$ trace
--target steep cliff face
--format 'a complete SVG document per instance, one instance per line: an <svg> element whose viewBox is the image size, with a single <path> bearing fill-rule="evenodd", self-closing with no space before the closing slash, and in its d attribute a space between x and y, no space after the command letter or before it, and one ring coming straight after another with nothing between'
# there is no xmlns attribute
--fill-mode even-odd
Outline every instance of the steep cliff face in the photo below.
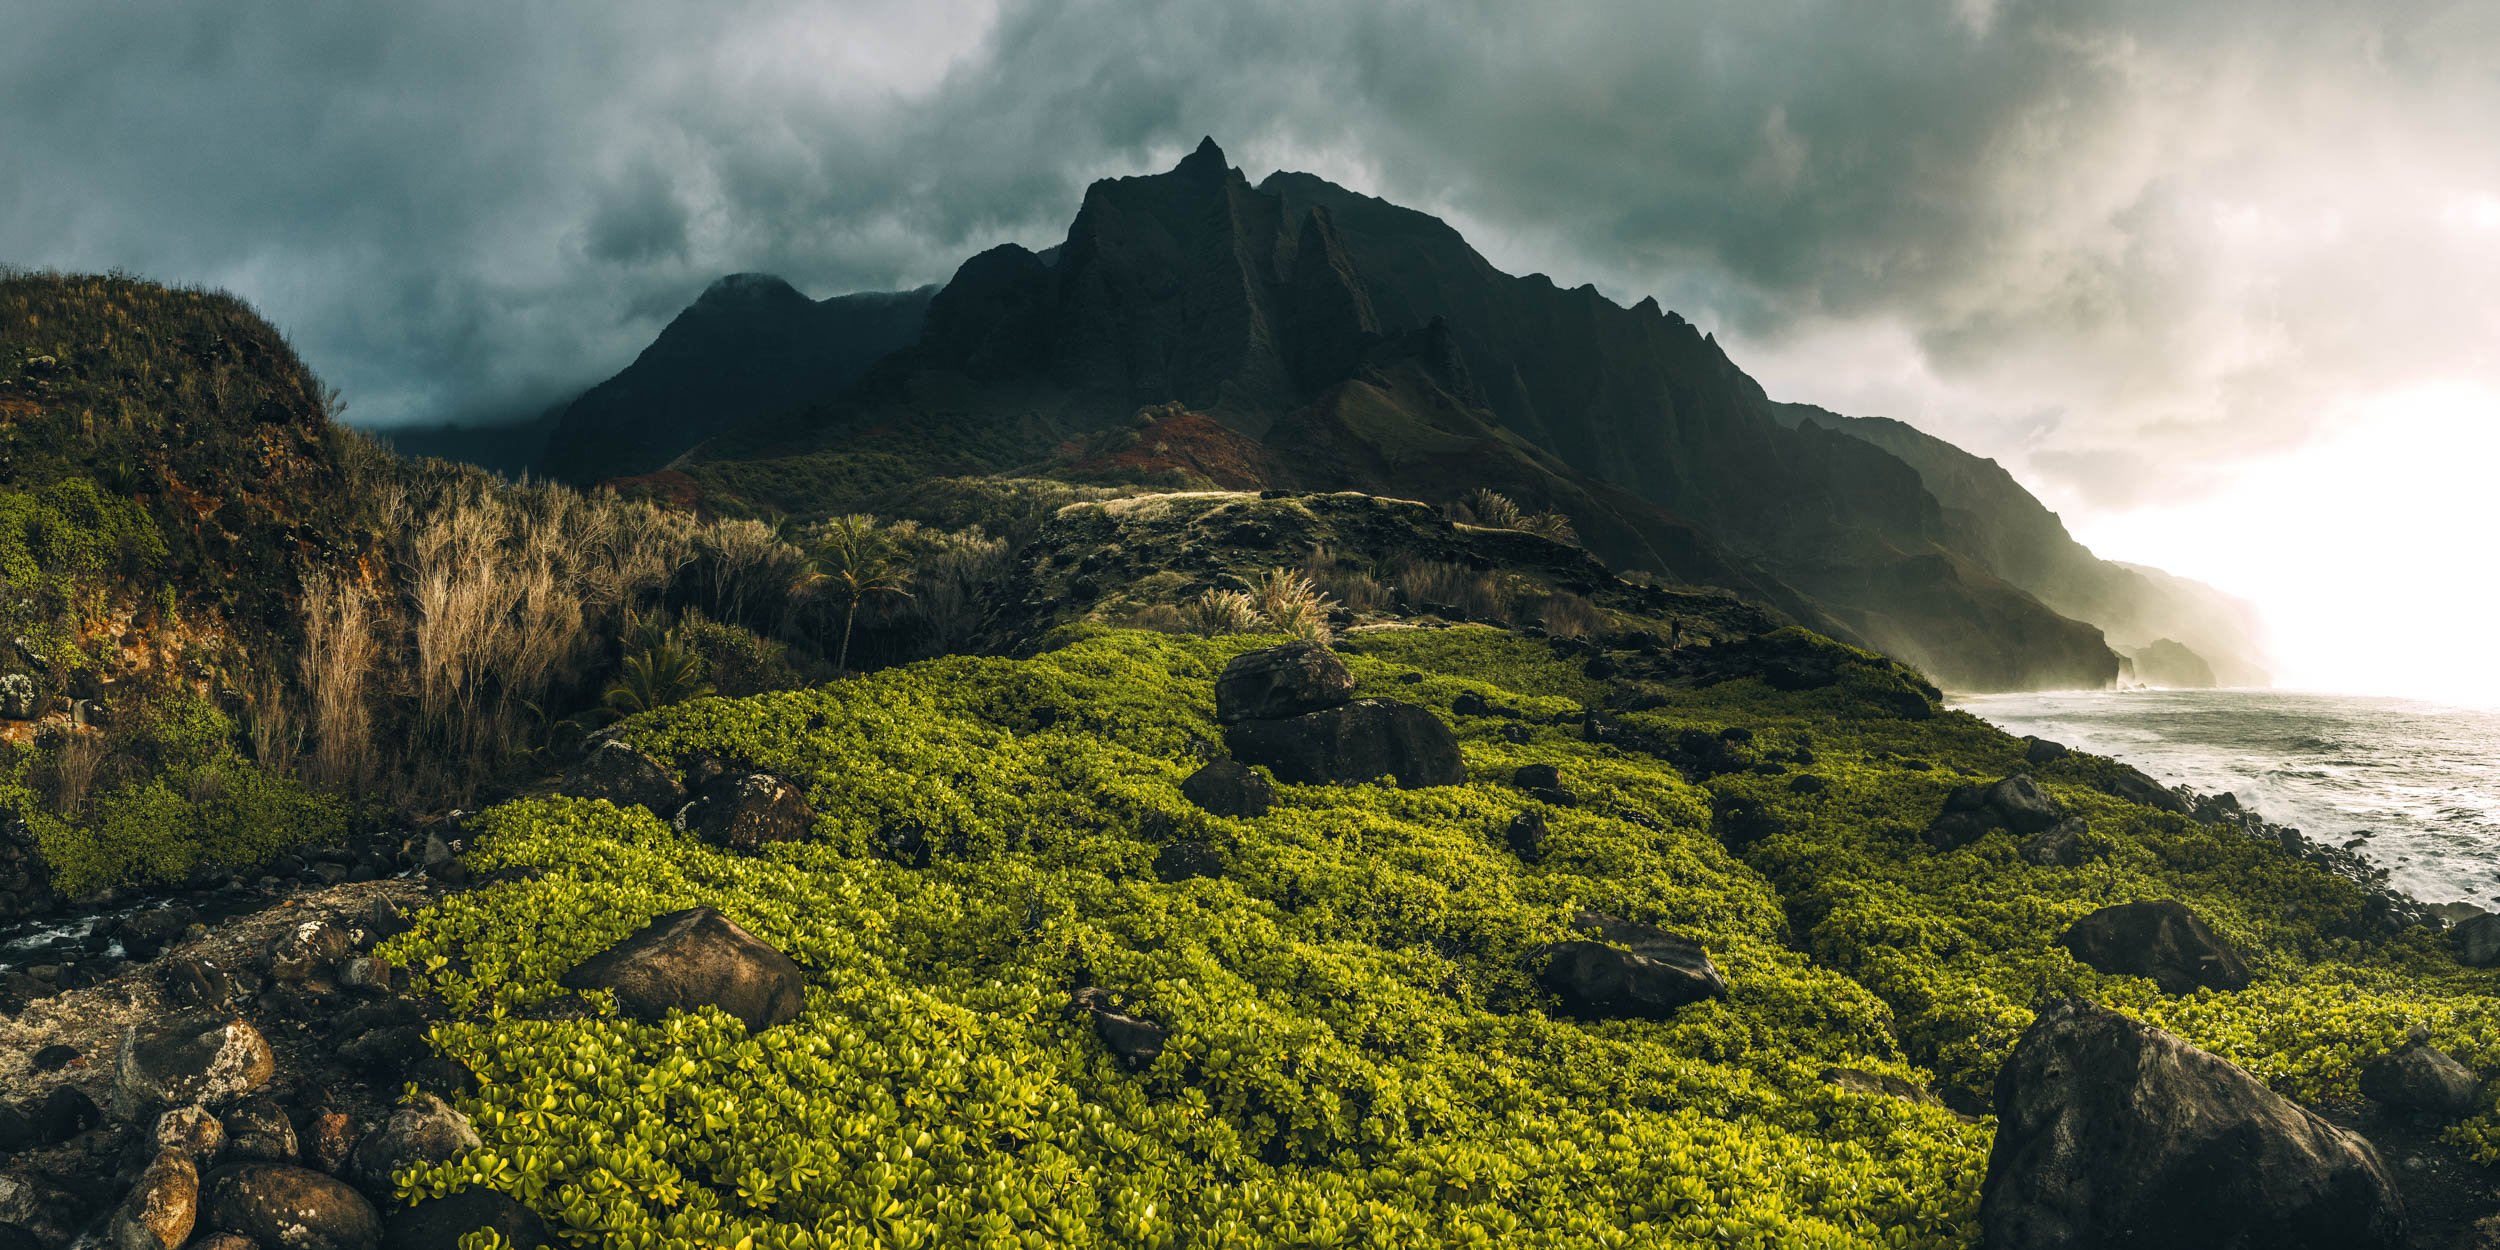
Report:
<svg viewBox="0 0 2500 1250"><path fill-rule="evenodd" d="M1943 508L1944 544L2029 593L2059 613L2097 624L2120 651L2134 654L2161 640L2191 652L2212 670L2198 683L2194 666L2174 671L2179 680L2156 683L2249 686L2268 685L2261 634L2253 608L2202 584L2156 570L2100 559L2069 534L2062 521L1999 465L1893 419L1842 416L1810 405L1782 404L1775 407L1778 418L1799 428L1829 428L1879 447L1912 467Z"/></svg>
<svg viewBox="0 0 2500 1250"><path fill-rule="evenodd" d="M871 293L812 300L775 276L739 273L719 280L678 316L628 368L582 395L560 414L536 467L546 476L582 484L661 468L682 452L716 433L809 401L850 384L878 359L918 338L932 291Z"/></svg>
<svg viewBox="0 0 2500 1250"><path fill-rule="evenodd" d="M2093 626L2063 617L1951 545L1945 511L1911 465L1858 437L1774 419L1770 400L1704 333L1651 301L1624 309L1595 292L1499 273L1442 222L1302 175L1280 174L1253 188L1209 141L1167 173L1095 183L1061 245L1040 253L1008 245L971 258L930 302L920 341L878 363L855 385L716 437L688 457L696 476L792 511L855 506L924 474L1139 466L1155 458L1117 442L1141 409L1177 405L1261 446L1220 456L1226 484L1362 491L1442 502L1482 486L1572 518L1591 550L1614 565L1752 594L1819 629L1917 658L1939 681L1960 688L2109 684L2119 665Z"/></svg>

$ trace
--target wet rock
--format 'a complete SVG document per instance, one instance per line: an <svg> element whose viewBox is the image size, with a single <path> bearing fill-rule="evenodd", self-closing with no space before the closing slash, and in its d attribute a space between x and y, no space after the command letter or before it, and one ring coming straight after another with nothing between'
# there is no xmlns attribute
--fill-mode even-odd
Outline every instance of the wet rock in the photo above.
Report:
<svg viewBox="0 0 2500 1250"><path fill-rule="evenodd" d="M176 1250L189 1240L197 1217L200 1179L192 1154L170 1149L159 1154L108 1221L108 1237L116 1250Z"/></svg>
<svg viewBox="0 0 2500 1250"><path fill-rule="evenodd" d="M369 1193L386 1198L391 1194L394 1175L409 1168L453 1160L482 1145L468 1118L432 1094L419 1094L412 1103L398 1108L358 1142L352 1154L348 1173Z"/></svg>
<svg viewBox="0 0 2500 1250"><path fill-rule="evenodd" d="M666 819L685 804L688 796L671 770L650 756L621 741L609 740L592 749L567 775L561 788L563 792L587 799L603 799L620 808L641 806Z"/></svg>
<svg viewBox="0 0 2500 1250"><path fill-rule="evenodd" d="M206 1179L205 1208L212 1227L244 1235L273 1250L379 1250L382 1224L371 1202L343 1181L300 1167L279 1163L247 1162L218 1169Z"/></svg>
<svg viewBox="0 0 2500 1250"><path fill-rule="evenodd" d="M1154 871L1159 880L1166 883L1175 883L1196 878L1221 876L1224 867L1221 855L1212 845L1198 841L1180 841L1164 847L1155 860Z"/></svg>
<svg viewBox="0 0 2500 1250"><path fill-rule="evenodd" d="M2366 1096L2394 1110L2425 1113L2445 1118L2456 1118L2476 1110L2480 1083L2473 1072L2444 1052L2419 1040L2365 1065L2359 1075L2359 1089Z"/></svg>
<svg viewBox="0 0 2500 1250"><path fill-rule="evenodd" d="M811 834L816 816L800 789L791 782L767 773L748 773L713 784L676 816L677 826L713 844L748 854L770 843L802 840Z"/></svg>
<svg viewBox="0 0 2500 1250"><path fill-rule="evenodd" d="M2025 862L2038 866L2075 867L2084 860L2082 839L2089 832L2087 823L2081 817L2068 817L2049 828L2025 840L2019 848L2018 854Z"/></svg>
<svg viewBox="0 0 2500 1250"><path fill-rule="evenodd" d="M1504 832L1504 842L1521 861L1532 865L1541 863L1545 855L1544 845L1549 833L1547 821L1540 809L1529 809L1512 818Z"/></svg>
<svg viewBox="0 0 2500 1250"><path fill-rule="evenodd" d="M255 1160L295 1162L300 1152L293 1124L282 1107L267 1096L243 1099L222 1118L229 1160Z"/></svg>
<svg viewBox="0 0 2500 1250"><path fill-rule="evenodd" d="M1365 782L1384 775L1393 776L1402 789L1461 784L1468 780L1454 735L1440 719L1421 706L1385 699L1365 699L1338 707L1283 719L1247 720L1226 727L1226 743L1237 760L1268 767L1280 781L1297 784L1335 784Z"/></svg>
<svg viewBox="0 0 2500 1250"><path fill-rule="evenodd" d="M2500 914L2484 914L2470 917L2457 924L2453 936L2460 960L2469 966L2486 967L2500 965Z"/></svg>
<svg viewBox="0 0 2500 1250"><path fill-rule="evenodd" d="M219 1104L263 1086L274 1073L274 1056L265 1038L249 1024L239 1020L220 1021L195 1017L144 1030L134 1024L124 1030L111 1099L114 1115L128 1120L164 1107L190 1103Z"/></svg>
<svg viewBox="0 0 2500 1250"><path fill-rule="evenodd" d="M2076 921L2057 941L2080 961L2104 973L2152 978L2167 994L2186 994L2199 987L2223 990L2245 989L2251 978L2244 958L2183 905L2171 899L2122 904L2100 909Z"/></svg>
<svg viewBox="0 0 2500 1250"><path fill-rule="evenodd" d="M1274 802L1274 789L1264 776L1235 760L1219 759L1206 764L1189 776L1180 786L1183 797L1203 810L1218 816L1254 818L1266 815Z"/></svg>
<svg viewBox="0 0 2500 1250"><path fill-rule="evenodd" d="M1586 1018L1667 1018L1686 1005L1728 994L1725 981L1700 944L1672 932L1602 914L1582 912L1573 925L1596 939L1548 943L1530 950L1529 962L1539 984L1558 998L1565 1013Z"/></svg>
<svg viewBox="0 0 2500 1250"><path fill-rule="evenodd" d="M457 1250L463 1235L482 1230L494 1230L505 1244L520 1250L540 1250L553 1244L542 1221L532 1212L507 1195L488 1189L469 1189L442 1198L425 1200L391 1215L384 1234L383 1250Z"/></svg>
<svg viewBox="0 0 2500 1250"><path fill-rule="evenodd" d="M1342 705L1352 698L1355 681L1341 660L1325 647L1305 641L1241 654L1227 664L1213 687L1219 724L1293 717Z"/></svg>
<svg viewBox="0 0 2500 1250"><path fill-rule="evenodd" d="M605 989L614 993L621 1009L633 1017L656 1022L673 1010L691 1010L706 1005L716 1006L758 1031L796 1019L804 1005L804 976L792 960L707 906L666 914L565 974L560 983L570 989Z"/></svg>
<svg viewBox="0 0 2500 1250"><path fill-rule="evenodd" d="M214 1158L226 1144L226 1130L220 1119L202 1107L194 1105L170 1110L159 1117L153 1132L153 1140L159 1151L178 1151L194 1159L203 1160Z"/></svg>
<svg viewBox="0 0 2500 1250"><path fill-rule="evenodd" d="M1117 1008L1109 991L1095 986L1077 990L1071 1000L1071 1015L1089 1019L1102 1043L1132 1071L1146 1069L1163 1052L1168 1030L1159 1024L1125 1013Z"/></svg>
<svg viewBox="0 0 2500 1250"><path fill-rule="evenodd" d="M2272 1092L2242 1069L2168 1034L2083 1002L2066 998L2044 1008L1999 1073L1995 1096L2000 1121L1981 1192L1981 1243L1993 1250L2095 1250L2119 1246L2153 1250L2395 1250L2403 1244L2403 1211L2395 1187L2372 1146Z"/></svg>

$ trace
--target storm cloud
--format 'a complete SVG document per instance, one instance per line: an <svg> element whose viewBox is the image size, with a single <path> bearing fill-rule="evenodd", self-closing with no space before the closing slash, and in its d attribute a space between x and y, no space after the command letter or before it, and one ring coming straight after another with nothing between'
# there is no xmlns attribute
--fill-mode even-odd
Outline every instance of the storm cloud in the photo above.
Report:
<svg viewBox="0 0 2500 1250"><path fill-rule="evenodd" d="M369 424L511 414L557 399L619 366L713 276L776 271L815 295L943 281L964 256L998 241L1055 242L1090 179L1162 168L1211 133L1252 176L1297 167L1449 217L1497 264L1679 309L1711 329L1779 396L1914 421L2009 465L2070 510L2123 511L2311 438L2377 393L2434 378L2493 381L2500 247L2500 22L2487 5L2238 3L1614 4L1048 3L268 5L190 1L18 6L0 48L0 261L27 267L111 268L235 289L270 314Z"/></svg>

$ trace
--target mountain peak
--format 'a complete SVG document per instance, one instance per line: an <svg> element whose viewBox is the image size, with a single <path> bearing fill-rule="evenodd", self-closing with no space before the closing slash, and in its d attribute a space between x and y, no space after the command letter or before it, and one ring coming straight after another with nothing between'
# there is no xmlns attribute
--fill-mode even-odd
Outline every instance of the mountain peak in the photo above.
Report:
<svg viewBox="0 0 2500 1250"><path fill-rule="evenodd" d="M1224 153L1211 136L1206 136L1192 153L1185 157L1175 168L1173 172L1203 176L1219 176L1231 168Z"/></svg>
<svg viewBox="0 0 2500 1250"><path fill-rule="evenodd" d="M697 305L718 305L743 302L780 301L794 298L803 302L811 302L785 280L775 275L755 272L732 273L716 280L698 297Z"/></svg>

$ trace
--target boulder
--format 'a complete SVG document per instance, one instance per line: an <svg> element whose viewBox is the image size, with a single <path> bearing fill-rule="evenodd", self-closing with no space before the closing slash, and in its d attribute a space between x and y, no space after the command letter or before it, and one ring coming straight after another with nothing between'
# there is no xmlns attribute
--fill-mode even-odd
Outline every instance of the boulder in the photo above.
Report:
<svg viewBox="0 0 2500 1250"><path fill-rule="evenodd" d="M654 758L621 741L611 740L596 745L565 777L562 792L590 799L603 799L620 808L642 806L666 819L684 805L688 797L672 771Z"/></svg>
<svg viewBox="0 0 2500 1250"><path fill-rule="evenodd" d="M302 1135L302 1152L306 1160L321 1170L335 1175L345 1170L350 1164L354 1147L358 1144L359 1136L354 1118L346 1111L331 1109L313 1115L307 1120Z"/></svg>
<svg viewBox="0 0 2500 1250"><path fill-rule="evenodd" d="M293 1162L300 1156L294 1124L279 1104L267 1097L251 1097L241 1101L222 1118L227 1159Z"/></svg>
<svg viewBox="0 0 2500 1250"><path fill-rule="evenodd" d="M1547 822L1542 811L1532 808L1514 817L1504 829L1504 842L1523 863L1540 864L1544 857L1544 844L1549 832Z"/></svg>
<svg viewBox="0 0 2500 1250"><path fill-rule="evenodd" d="M244 1162L219 1169L207 1178L205 1207L211 1227L247 1236L269 1250L379 1250L382 1224L372 1204L353 1187L338 1179L298 1166L268 1162Z"/></svg>
<svg viewBox="0 0 2500 1250"><path fill-rule="evenodd" d="M1586 1018L1666 1018L1688 1004L1728 995L1725 981L1700 944L1672 932L1610 916L1582 912L1573 926L1599 940L1570 940L1540 945L1528 953L1538 983L1559 999L1565 1013Z"/></svg>
<svg viewBox="0 0 2500 1250"><path fill-rule="evenodd" d="M2182 815L2191 814L2191 808L2186 799L2139 770L2127 765L2115 765L2107 780L2100 788L2111 795L2155 809Z"/></svg>
<svg viewBox="0 0 2500 1250"><path fill-rule="evenodd" d="M1274 789L1264 776L1235 760L1219 759L1206 764L1190 775L1181 785L1182 796L1203 810L1218 816L1254 818L1266 815L1274 802Z"/></svg>
<svg viewBox="0 0 2500 1250"><path fill-rule="evenodd" d="M169 1110L158 1118L153 1134L153 1142L160 1151L178 1151L195 1159L212 1159L223 1149L226 1141L226 1131L222 1121L204 1108L194 1105Z"/></svg>
<svg viewBox="0 0 2500 1250"><path fill-rule="evenodd" d="M1071 997L1070 1015L1089 1020L1102 1043L1132 1071L1148 1068L1162 1052L1168 1034L1164 1026L1118 1010L1110 992L1099 987L1086 987L1075 992Z"/></svg>
<svg viewBox="0 0 2500 1250"><path fill-rule="evenodd" d="M111 1216L107 1225L108 1237L115 1250L176 1250L188 1241L197 1219L200 1179L193 1157L184 1151L168 1150L159 1153Z"/></svg>
<svg viewBox="0 0 2500 1250"><path fill-rule="evenodd" d="M408 1168L450 1161L480 1147L481 1141L467 1117L433 1095L420 1093L412 1103L398 1108L359 1141L350 1156L349 1175L369 1193L388 1201L394 1190L394 1175Z"/></svg>
<svg viewBox="0 0 2500 1250"><path fill-rule="evenodd" d="M2025 736L2026 746L2025 758L2027 762L2036 766L2047 764L2066 757L2071 753L2070 748L2061 743L2034 736Z"/></svg>
<svg viewBox="0 0 2500 1250"><path fill-rule="evenodd" d="M2500 964L2500 914L2483 914L2470 917L2455 925L2454 938L2460 960L2469 966L2488 967Z"/></svg>
<svg viewBox="0 0 2500 1250"><path fill-rule="evenodd" d="M468 1189L440 1198L424 1200L391 1215L383 1237L383 1250L458 1250L461 1238L472 1231L491 1230L499 1235L503 1243L518 1250L540 1250L553 1244L540 1218L509 1196L491 1189Z"/></svg>
<svg viewBox="0 0 2500 1250"><path fill-rule="evenodd" d="M797 786L787 780L765 773L748 773L714 783L676 815L677 827L730 850L748 854L769 843L802 840L812 831L816 815Z"/></svg>
<svg viewBox="0 0 2500 1250"><path fill-rule="evenodd" d="M2057 941L2079 960L2102 973L2150 977L2167 993L2184 994L2200 987L2234 991L2248 986L2251 977L2244 958L2183 905L2170 899L2116 905L2100 909L2076 921Z"/></svg>
<svg viewBox="0 0 2500 1250"><path fill-rule="evenodd" d="M1224 866L1222 857L1215 847L1201 841L1185 840L1164 847L1155 860L1153 869L1158 879L1165 883L1174 883L1197 878L1221 876Z"/></svg>
<svg viewBox="0 0 2500 1250"><path fill-rule="evenodd" d="M1513 784L1539 800L1560 806L1576 805L1576 796L1565 787L1558 768L1551 764L1528 764L1516 770L1512 779Z"/></svg>
<svg viewBox="0 0 2500 1250"><path fill-rule="evenodd" d="M26 721L35 719L39 696L34 680L24 673L0 674L0 719Z"/></svg>
<svg viewBox="0 0 2500 1250"><path fill-rule="evenodd" d="M1807 773L1802 773L1791 777L1788 786L1791 792L1808 795L1818 794L1828 790L1830 783L1828 779L1819 775Z"/></svg>
<svg viewBox="0 0 2500 1250"><path fill-rule="evenodd" d="M2362 1094L2392 1109L2455 1119L2477 1109L2480 1083L2472 1071L2441 1050L2417 1040L2363 1066L2358 1078Z"/></svg>
<svg viewBox="0 0 2500 1250"><path fill-rule="evenodd" d="M797 1018L804 1006L804 974L788 957L707 906L659 916L638 931L566 973L560 984L575 990L602 989L613 992L622 1011L654 1023L673 1011L713 1005L744 1022L751 1031L765 1029Z"/></svg>
<svg viewBox="0 0 2500 1250"><path fill-rule="evenodd" d="M1267 766L1279 780L1296 784L1363 783L1384 775L1394 776L1401 789L1461 784L1468 780L1454 734L1438 717L1420 706L1387 699L1365 699L1338 707L1281 719L1247 720L1227 726L1224 736L1232 754L1243 762Z"/></svg>
<svg viewBox="0 0 2500 1250"><path fill-rule="evenodd" d="M97 1126L103 1119L102 1109L84 1091L72 1085L60 1085L51 1090L35 1108L32 1119L36 1140L39 1145L50 1146L70 1141Z"/></svg>
<svg viewBox="0 0 2500 1250"><path fill-rule="evenodd" d="M268 960L268 973L274 980L290 983L328 981L339 963L354 954L354 936L346 926L327 920L307 920L290 928L273 942Z"/></svg>
<svg viewBox="0 0 2500 1250"><path fill-rule="evenodd" d="M2058 807L2030 776L2016 773L1989 786L1985 796L1988 807L1997 813L2011 829L2020 834L2031 834L2045 831L2060 819Z"/></svg>
<svg viewBox="0 0 2500 1250"><path fill-rule="evenodd" d="M242 1096L266 1084L275 1071L274 1056L265 1038L252 1026L239 1020L221 1021L191 1017L143 1030L135 1024L124 1030L110 1102L117 1118L133 1119L165 1107L192 1103L217 1104Z"/></svg>
<svg viewBox="0 0 2500 1250"><path fill-rule="evenodd" d="M219 1231L204 1234L190 1243L186 1250L261 1250L257 1243L241 1234Z"/></svg>
<svg viewBox="0 0 2500 1250"><path fill-rule="evenodd" d="M2250 1074L2173 1036L2079 1000L2062 999L2045 1007L1998 1072L1995 1101L1999 1122L1980 1196L1981 1244L1995 1250L2394 1250L2403 1244L2402 1206L2390 1177L2370 1144L2275 1094Z"/></svg>
<svg viewBox="0 0 2500 1250"><path fill-rule="evenodd" d="M2087 823L2081 817L2067 817L2048 829L2033 835L2020 845L2018 853L2025 862L2038 866L2075 867L2085 858L2081 839L2089 832Z"/></svg>
<svg viewBox="0 0 2500 1250"><path fill-rule="evenodd" d="M1343 705L1352 697L1355 682L1343 662L1330 650L1316 643L1298 642L1238 655L1226 665L1214 686L1218 722L1222 724L1290 717Z"/></svg>
<svg viewBox="0 0 2500 1250"><path fill-rule="evenodd" d="M1921 835L1924 842L1939 851L1952 851L1968 845L2005 826L2003 822L1993 811L1983 808L1974 810L1947 810L1940 813Z"/></svg>

